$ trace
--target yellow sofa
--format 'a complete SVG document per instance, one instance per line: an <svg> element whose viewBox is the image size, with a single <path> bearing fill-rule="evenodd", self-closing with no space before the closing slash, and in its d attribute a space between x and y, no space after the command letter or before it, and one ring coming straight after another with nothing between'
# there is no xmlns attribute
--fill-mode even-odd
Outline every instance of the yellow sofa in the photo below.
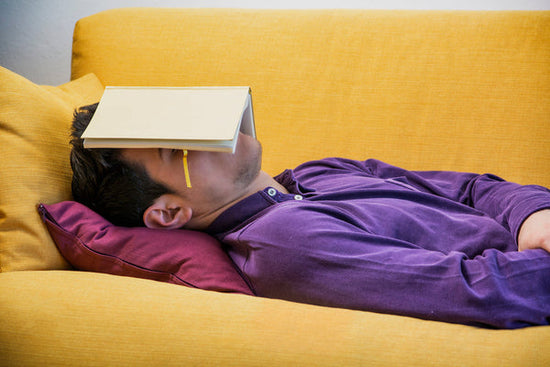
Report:
<svg viewBox="0 0 550 367"><path fill-rule="evenodd" d="M264 167L271 175L307 160L333 155L361 159L372 157L411 169L442 169L494 173L514 182L550 186L550 12L305 10L182 9L128 8L103 12L80 20L75 26L71 82L59 87L38 86L3 68L0 73L0 366L93 366L296 366L550 366L550 326L511 330L492 330L397 316L313 306L277 300L199 290L155 281L72 270L58 253L35 209L37 202L51 203L69 199L68 130L73 107L98 100L104 85L251 85L258 135L264 146Z"/></svg>

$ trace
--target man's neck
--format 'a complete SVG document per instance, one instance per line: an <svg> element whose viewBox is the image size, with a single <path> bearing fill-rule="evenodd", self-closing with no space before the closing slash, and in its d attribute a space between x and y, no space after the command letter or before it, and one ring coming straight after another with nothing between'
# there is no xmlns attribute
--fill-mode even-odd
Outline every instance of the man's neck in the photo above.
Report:
<svg viewBox="0 0 550 367"><path fill-rule="evenodd" d="M283 193L288 193L287 189L264 171L260 171L256 178L233 200L207 213L191 219L185 226L186 229L202 230L206 229L219 215L232 206L244 199L268 187L272 187Z"/></svg>

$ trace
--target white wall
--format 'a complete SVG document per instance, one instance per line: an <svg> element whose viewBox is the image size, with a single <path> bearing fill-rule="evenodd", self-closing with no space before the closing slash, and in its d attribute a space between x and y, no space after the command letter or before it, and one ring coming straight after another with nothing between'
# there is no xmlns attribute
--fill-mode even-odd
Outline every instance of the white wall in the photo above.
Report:
<svg viewBox="0 0 550 367"><path fill-rule="evenodd" d="M68 81L70 77L70 65L72 33L75 22L79 19L102 10L113 8L135 6L172 7L230 7L253 8L353 8L376 9L449 9L472 10L550 10L550 0L312 0L273 0L269 1L237 0L68 0L0 0L0 65L16 72L37 83L57 85Z"/></svg>

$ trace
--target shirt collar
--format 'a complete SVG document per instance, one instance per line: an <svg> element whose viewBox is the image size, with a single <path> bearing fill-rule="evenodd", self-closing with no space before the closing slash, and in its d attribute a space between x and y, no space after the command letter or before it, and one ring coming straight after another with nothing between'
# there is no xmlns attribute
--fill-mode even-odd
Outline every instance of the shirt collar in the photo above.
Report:
<svg viewBox="0 0 550 367"><path fill-rule="evenodd" d="M249 196L238 202L220 214L211 224L205 231L213 235L222 234L244 223L253 216L276 203L290 200L301 199L306 194L312 191L301 185L296 179L292 170L286 170L273 178L288 190L289 194L282 193L272 187L268 187Z"/></svg>

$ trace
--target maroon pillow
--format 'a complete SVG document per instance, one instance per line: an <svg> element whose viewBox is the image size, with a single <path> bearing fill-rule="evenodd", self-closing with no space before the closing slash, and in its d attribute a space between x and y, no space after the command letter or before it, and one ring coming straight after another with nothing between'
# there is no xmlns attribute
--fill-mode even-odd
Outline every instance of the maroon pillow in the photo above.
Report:
<svg viewBox="0 0 550 367"><path fill-rule="evenodd" d="M173 230L151 229L143 227L135 228L119 227L112 224L96 213L82 204L72 201L66 201L51 205L40 204L38 210L60 252L73 267L80 270L90 271L143 278L210 290L241 293L252 295L253 293L217 240L205 233L187 230Z"/></svg>

